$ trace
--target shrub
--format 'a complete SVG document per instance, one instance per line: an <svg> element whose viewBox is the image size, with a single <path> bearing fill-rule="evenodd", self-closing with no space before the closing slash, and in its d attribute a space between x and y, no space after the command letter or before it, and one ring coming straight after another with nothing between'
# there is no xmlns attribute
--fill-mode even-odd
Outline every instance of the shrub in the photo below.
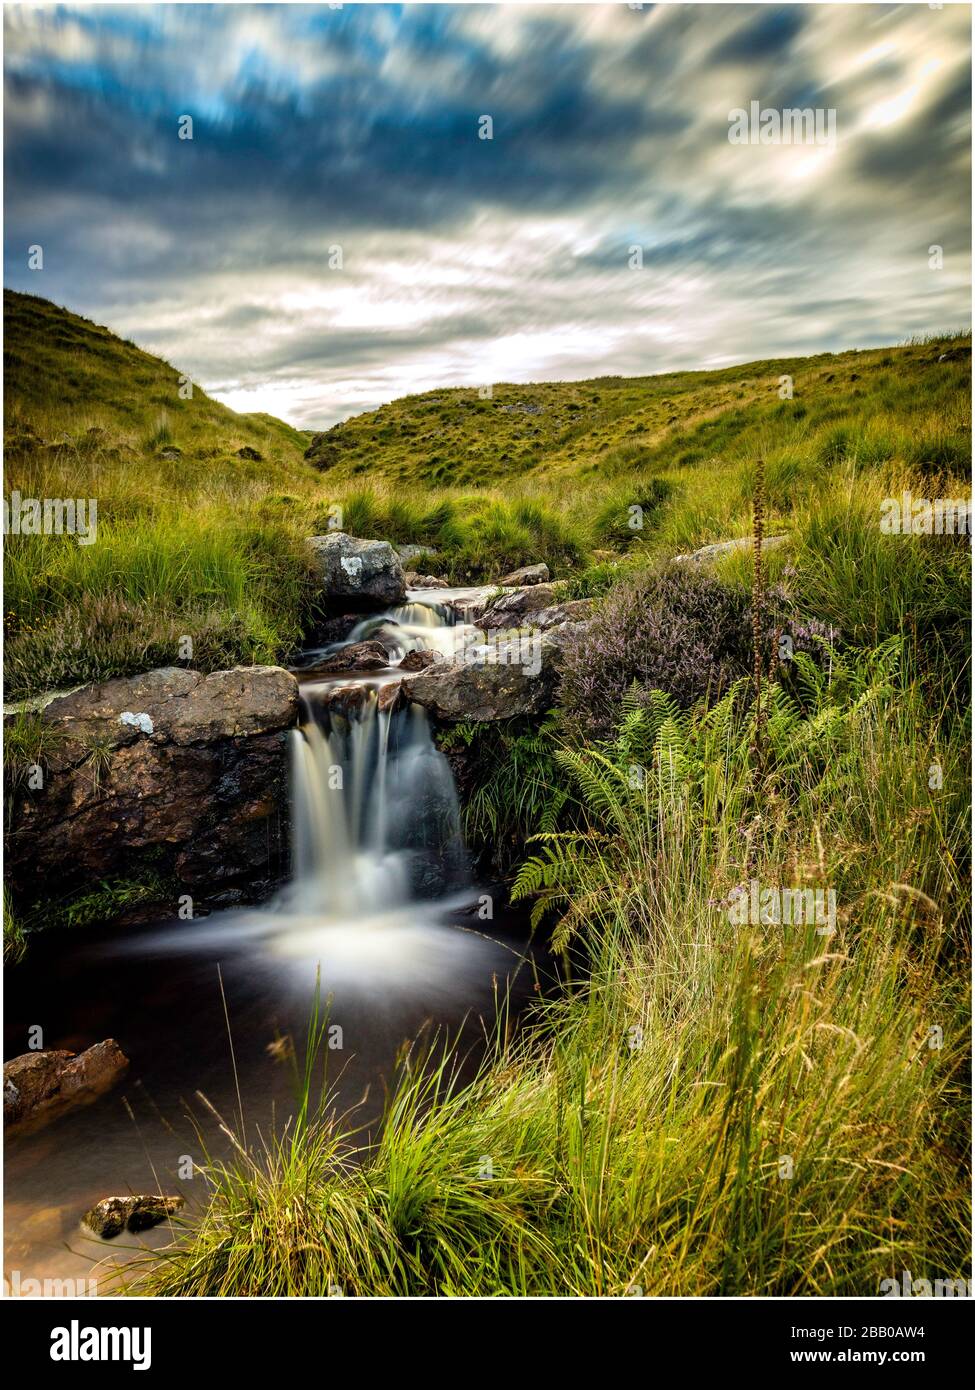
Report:
<svg viewBox="0 0 975 1390"><path fill-rule="evenodd" d="M559 696L571 726L584 736L608 738L618 722L625 693L634 685L648 697L651 690L659 688L687 709L705 697L713 699L752 668L752 610L746 591L730 588L691 565L678 565L661 572L651 572L622 583L607 595L591 624L566 642ZM773 636L780 630L791 635L794 650L819 655L830 632L818 621L800 621L783 590L772 590L767 597L765 628L770 663L773 655Z"/></svg>

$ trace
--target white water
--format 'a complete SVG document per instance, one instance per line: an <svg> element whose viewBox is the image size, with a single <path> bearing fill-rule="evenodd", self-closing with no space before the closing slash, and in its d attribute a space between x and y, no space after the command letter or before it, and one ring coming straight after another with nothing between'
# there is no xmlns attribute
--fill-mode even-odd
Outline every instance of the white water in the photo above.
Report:
<svg viewBox="0 0 975 1390"><path fill-rule="evenodd" d="M465 859L456 791L447 759L435 748L424 709L414 704L391 713L378 708L377 688L395 677L395 668L409 650L436 650L449 660L471 628L454 622L454 611L439 598L443 591L428 591L431 596L361 621L345 642L326 649L326 655L378 635L393 652L388 672L307 681L302 689L304 719L300 728L291 733L293 880L279 904L288 911L347 923L394 911L414 900L439 898L464 879ZM337 688L362 687L362 700L341 703L329 698Z"/></svg>

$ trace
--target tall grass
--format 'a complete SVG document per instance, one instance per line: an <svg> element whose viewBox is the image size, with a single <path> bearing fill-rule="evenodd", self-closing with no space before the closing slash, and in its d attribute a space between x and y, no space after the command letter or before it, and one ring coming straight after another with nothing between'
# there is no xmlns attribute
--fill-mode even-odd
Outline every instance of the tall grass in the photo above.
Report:
<svg viewBox="0 0 975 1390"><path fill-rule="evenodd" d="M351 1165L334 1129L313 1125L298 1152L244 1155L219 1175L204 1219L149 1272L140 1290L161 1294L311 1293L333 1286L360 1294L543 1295L875 1294L886 1277L967 1278L969 1213L963 1112L969 947L965 892L967 736L959 722L946 731L889 643L867 659L837 658L829 675L804 662L798 694L768 688L765 776L757 796L750 770L751 714L745 681L712 710L685 715L664 699L628 710L616 739L599 750L563 747L558 757L582 818L573 832L545 836L518 884L561 918L556 944L570 952L584 946L588 969L578 983L539 1005L533 1026L493 1054L471 1087L455 1088L448 1057L432 1068L405 1068L377 1144ZM764 885L833 887L838 901L835 935L766 921L732 926L726 907L733 887L754 877ZM936 761L944 779L933 789L928 768Z"/></svg>

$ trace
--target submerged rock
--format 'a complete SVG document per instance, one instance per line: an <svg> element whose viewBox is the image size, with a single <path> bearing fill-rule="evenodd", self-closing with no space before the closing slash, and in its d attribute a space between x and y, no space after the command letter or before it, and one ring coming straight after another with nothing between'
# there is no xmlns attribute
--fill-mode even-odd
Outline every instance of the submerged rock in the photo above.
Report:
<svg viewBox="0 0 975 1390"><path fill-rule="evenodd" d="M129 1062L114 1039L108 1039L77 1054L64 1050L37 1051L17 1056L4 1064L4 1123L9 1129L29 1121L38 1122L48 1119L73 1105L95 1097L109 1089L128 1067Z"/></svg>
<svg viewBox="0 0 975 1390"><path fill-rule="evenodd" d="M406 590L405 577L400 558L387 541L358 539L343 532L333 532L327 535L308 538L308 543L323 584L323 597L330 601L342 600L345 605L373 609L403 602Z"/></svg>
<svg viewBox="0 0 975 1390"><path fill-rule="evenodd" d="M151 1228L177 1213L186 1203L182 1196L166 1196L150 1194L128 1196L113 1196L102 1199L84 1215L83 1224L91 1231L104 1239L112 1239L126 1229L134 1234Z"/></svg>

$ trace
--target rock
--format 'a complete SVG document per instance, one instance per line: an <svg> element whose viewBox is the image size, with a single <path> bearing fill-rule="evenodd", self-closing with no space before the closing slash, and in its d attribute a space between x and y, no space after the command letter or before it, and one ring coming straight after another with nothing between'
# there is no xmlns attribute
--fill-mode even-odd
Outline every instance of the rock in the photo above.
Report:
<svg viewBox="0 0 975 1390"><path fill-rule="evenodd" d="M177 1213L186 1204L183 1196L166 1196L151 1194L129 1196L113 1196L102 1199L84 1215L83 1224L91 1231L104 1239L112 1239L126 1229L134 1234L151 1228Z"/></svg>
<svg viewBox="0 0 975 1390"><path fill-rule="evenodd" d="M401 544L394 547L399 558L404 565L409 563L421 556L435 556L439 553L434 547L417 544Z"/></svg>
<svg viewBox="0 0 975 1390"><path fill-rule="evenodd" d="M549 707L561 664L563 633L578 631L582 624L567 622L545 633L536 632L523 639L490 643L478 660L469 652L466 658L451 662L439 662L417 675L403 680L405 697L424 706L435 719L444 722L476 721L493 722L521 715L541 713Z"/></svg>
<svg viewBox="0 0 975 1390"><path fill-rule="evenodd" d="M55 881L61 894L90 887L111 875L129 881L141 874L172 882L170 911L176 909L177 883L193 887L201 898L255 878L274 878L287 868L287 838L280 820L287 812L287 751L285 731L297 721L298 691L295 677L280 667L241 667L209 674L171 667L78 689L45 702L40 712L43 723L61 734L47 761L48 774L41 789L17 788L6 858L15 888L23 900L34 901ZM105 755L93 762L92 747Z"/></svg>
<svg viewBox="0 0 975 1390"><path fill-rule="evenodd" d="M347 715L354 710L359 710L365 705L369 693L366 687L360 684L351 684L331 687L319 695L318 699L321 706L327 707L330 713L337 713L341 715Z"/></svg>
<svg viewBox="0 0 975 1390"><path fill-rule="evenodd" d="M515 587L535 585L549 582L550 573L546 564L540 563L518 569L501 578L498 582L501 586L510 587Z"/></svg>
<svg viewBox="0 0 975 1390"><path fill-rule="evenodd" d="M243 460L252 461L263 461L263 455L251 446L243 446L236 451L236 455Z"/></svg>
<svg viewBox="0 0 975 1390"><path fill-rule="evenodd" d="M144 734L151 735L156 743L171 742L183 746L225 738L244 737L293 724L297 714L297 683L291 674L278 666L237 667L204 675L197 671L176 667L160 668L134 677L114 679L101 684L86 686L46 703L42 716L45 723L55 725L70 743L92 740L115 747L135 742Z"/></svg>
<svg viewBox="0 0 975 1390"><path fill-rule="evenodd" d="M410 571L405 574L407 589L430 588L450 588L448 581L435 576L423 575Z"/></svg>
<svg viewBox="0 0 975 1390"><path fill-rule="evenodd" d="M172 461L182 458L182 450L176 446L167 446L160 449L159 454L161 458Z"/></svg>
<svg viewBox="0 0 975 1390"><path fill-rule="evenodd" d="M754 543L752 537L747 536L705 546L693 552L674 557L674 562L690 562L698 564L708 563L726 554L752 547ZM789 538L786 534L763 538L762 551L778 546Z"/></svg>
<svg viewBox="0 0 975 1390"><path fill-rule="evenodd" d="M591 615L594 605L594 599L585 599L571 600L532 612L528 618L526 626L544 631L557 627L564 623L584 621Z"/></svg>
<svg viewBox="0 0 975 1390"><path fill-rule="evenodd" d="M402 681L397 679L383 684L377 692L377 710L382 713L391 713L403 703Z"/></svg>
<svg viewBox="0 0 975 1390"><path fill-rule="evenodd" d="M109 1089L130 1064L114 1039L108 1039L77 1054L62 1050L38 1051L20 1055L4 1064L4 1121L8 1129L28 1121L47 1119L76 1103L93 1098Z"/></svg>
<svg viewBox="0 0 975 1390"><path fill-rule="evenodd" d="M434 663L442 659L440 653L432 650L414 650L406 654L398 667L401 672L418 672L426 669Z"/></svg>
<svg viewBox="0 0 975 1390"><path fill-rule="evenodd" d="M311 668L314 673L324 675L338 673L384 669L390 665L390 655L386 647L379 641L370 640L351 644L342 648Z"/></svg>
<svg viewBox="0 0 975 1390"><path fill-rule="evenodd" d="M341 600L348 608L375 609L402 602L406 589L404 573L399 558L391 545L386 541L357 539L342 532L333 532L327 535L310 537L308 543L323 582L324 597L330 601Z"/></svg>
<svg viewBox="0 0 975 1390"><path fill-rule="evenodd" d="M534 585L513 590L489 601L485 610L478 620L478 625L487 630L516 626L531 614L554 604L556 596L553 585L538 583Z"/></svg>

